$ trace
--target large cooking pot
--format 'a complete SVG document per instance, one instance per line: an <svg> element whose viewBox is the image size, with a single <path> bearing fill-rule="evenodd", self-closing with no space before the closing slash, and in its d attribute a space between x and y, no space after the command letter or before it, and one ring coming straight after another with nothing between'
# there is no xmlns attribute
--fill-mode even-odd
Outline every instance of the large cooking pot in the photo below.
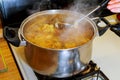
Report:
<svg viewBox="0 0 120 80"><path fill-rule="evenodd" d="M36 72L40 74L49 76L56 77L60 78L67 77L74 75L81 72L85 70L88 65L89 61L91 60L92 52L92 43L94 39L98 32L99 32L99 35L101 35L106 32L106 31L110 26L109 22L105 19L103 18L96 18L92 19L88 17L84 17L86 18L79 22L77 20L83 17L84 15L74 11L64 10L47 10L45 11L41 11L33 14L24 20L21 25L18 31L18 28L12 28L5 26L3 31L4 37L8 42L15 46L19 47L20 45L24 45L25 47L25 52L24 54L26 59L24 59L27 64ZM99 21L103 21L107 26L103 27L96 25ZM75 23L78 22L76 26L72 24L74 24ZM11 37L10 33L14 33L13 34Z"/></svg>
<svg viewBox="0 0 120 80"><path fill-rule="evenodd" d="M81 16L79 13L71 11L65 10L46 10L48 11L43 11L35 13L24 20L21 25L19 31L19 37L24 39L24 41L26 41L25 51L25 55L27 62L34 71L40 74L45 75L62 78L74 75L84 70L88 64L91 59L92 52L92 43L97 33L97 29L95 24L91 19L87 17L76 26L69 26L65 24L73 24L75 24L73 23L81 17ZM59 44L63 46L62 47L60 46L54 45L58 43L54 41L52 44L50 41L57 38L52 37L51 39L46 38L46 36L53 35L49 31L51 28L45 28L48 27L52 27L52 28L56 30L57 33L54 33L55 36L64 36L60 33L65 33L65 35L68 35L63 37L62 40L67 42L62 42ZM44 34L40 33L39 32L39 28L41 32L42 30ZM48 34L45 33L47 29L48 29ZM45 46L43 45L48 44L50 45ZM67 30L68 32L69 34L66 34ZM55 27L56 23L58 23L57 26L56 25ZM50 26L46 26L46 25L50 25ZM71 46L65 46L67 45L69 45ZM75 46L72 46L70 45L74 45ZM65 23L64 24L60 24L63 23ZM53 26L51 26L52 23ZM70 34L69 31L70 31L71 31ZM76 42L75 40L76 38Z"/></svg>

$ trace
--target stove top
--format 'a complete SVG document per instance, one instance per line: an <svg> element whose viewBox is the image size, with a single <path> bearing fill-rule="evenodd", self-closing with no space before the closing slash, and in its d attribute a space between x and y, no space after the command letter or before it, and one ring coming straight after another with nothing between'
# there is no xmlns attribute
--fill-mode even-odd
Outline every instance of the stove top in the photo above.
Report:
<svg viewBox="0 0 120 80"><path fill-rule="evenodd" d="M25 80L32 80L34 79L35 80L109 80L109 78L102 72L100 68L97 64L98 63L94 63L94 61L90 61L86 68L81 72L75 75L69 77L61 78L52 77L48 76L42 75L32 70L29 66L29 65L26 64L25 59L25 55L23 55L24 53L24 47L15 47L11 45L10 46L11 50L14 55L15 55L16 59L17 60L19 61L15 61L19 64L18 65L20 68L22 75ZM23 68L23 64L24 66L26 68ZM20 59L20 60L17 59L21 58ZM25 74L26 72L27 74L27 75ZM31 79L29 79L31 78L29 77L33 78ZM17 52L17 56L16 54ZM22 67L21 65L22 63Z"/></svg>
<svg viewBox="0 0 120 80"><path fill-rule="evenodd" d="M105 78L102 79L101 76L101 74L103 78L104 75L105 74L109 79L110 80L119 80L120 66L120 39L119 37L109 30L104 34L104 35L100 37L98 35L93 42L92 56L91 60L95 63L96 63L98 67L97 68L99 71L100 69L99 78L101 78L97 80L105 80L107 79ZM16 47L10 44L10 46L13 52L13 55L15 55L16 62L17 62L19 67L20 67L21 72L24 79L25 80L38 80L38 79L32 69L23 61L24 59L24 48L25 46ZM94 79L87 79L90 80L96 80ZM102 74L102 70L103 72L104 74Z"/></svg>

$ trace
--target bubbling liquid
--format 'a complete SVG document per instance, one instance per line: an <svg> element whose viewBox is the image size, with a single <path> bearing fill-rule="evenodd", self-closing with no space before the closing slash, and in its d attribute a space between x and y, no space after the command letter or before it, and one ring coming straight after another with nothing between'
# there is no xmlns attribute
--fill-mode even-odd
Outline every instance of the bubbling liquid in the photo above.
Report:
<svg viewBox="0 0 120 80"><path fill-rule="evenodd" d="M94 30L91 24L87 21L81 21L78 26L72 26L72 27L64 25L65 24L58 24L56 28L56 25L54 24L59 23L66 23L73 24L76 18L73 19L73 17L68 15L58 14L48 14L50 15L45 15L37 17L25 25L24 30L23 32L26 40L36 45L44 48L59 49L65 49L77 47L82 45L86 43L91 40L94 34Z"/></svg>

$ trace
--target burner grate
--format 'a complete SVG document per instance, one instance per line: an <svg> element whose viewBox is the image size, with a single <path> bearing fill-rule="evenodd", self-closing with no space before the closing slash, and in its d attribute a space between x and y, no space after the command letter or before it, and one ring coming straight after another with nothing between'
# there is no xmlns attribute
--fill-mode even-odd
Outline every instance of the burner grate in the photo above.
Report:
<svg viewBox="0 0 120 80"><path fill-rule="evenodd" d="M100 67L99 69L95 63L92 62L94 61L90 61L89 64L85 70L76 75L70 77L64 78L58 78L47 76L41 75L35 72L36 77L37 75L38 80L109 80L105 74L100 70Z"/></svg>

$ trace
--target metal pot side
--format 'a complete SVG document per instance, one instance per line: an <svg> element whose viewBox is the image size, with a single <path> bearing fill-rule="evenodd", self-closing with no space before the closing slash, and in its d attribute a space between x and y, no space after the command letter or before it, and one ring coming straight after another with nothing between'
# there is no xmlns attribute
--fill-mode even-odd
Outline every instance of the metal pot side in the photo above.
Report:
<svg viewBox="0 0 120 80"><path fill-rule="evenodd" d="M40 15L47 14L64 13L69 13L72 11L62 10L47 10L49 11L45 11L36 13L29 17L24 20L20 27L20 33L21 35L27 42L25 49L25 54L27 62L31 67L33 70L40 74L50 76L62 78L64 77L68 77L76 74L84 70L91 59L92 51L92 42L96 35L97 31L96 27L93 21L88 18L85 18L89 21L88 22L93 29L94 33L94 34L91 40L85 44L74 48L66 49L51 49L43 48L33 44L25 38L24 34L24 30L25 24L26 24L33 18L37 15L37 16ZM75 15L78 15L78 13L74 12L71 13Z"/></svg>

